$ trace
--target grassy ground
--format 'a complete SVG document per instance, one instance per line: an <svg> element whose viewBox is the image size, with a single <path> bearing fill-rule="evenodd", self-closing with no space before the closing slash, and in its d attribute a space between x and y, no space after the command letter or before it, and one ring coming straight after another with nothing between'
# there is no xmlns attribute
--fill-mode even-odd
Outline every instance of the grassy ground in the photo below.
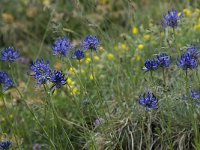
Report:
<svg viewBox="0 0 200 150"><path fill-rule="evenodd" d="M200 32L200 5L198 0L177 2L165 0L133 0L61 0L57 1L45 0L38 1L30 0L1 0L0 5L1 20L0 25L0 44L1 50L10 46L20 49L21 57L19 61L11 64L0 62L0 68L12 77L17 86L6 91L2 91L0 95L0 137L1 141L8 140L12 142L12 149L27 150L38 147L43 150L54 149L58 150L85 149L117 149L143 149L181 149L200 149L200 138L199 129L200 123L199 100L193 100L186 90L200 89L199 68L188 71L187 81L185 77L185 71L177 67L177 61L182 53L192 44L199 48ZM86 59L80 62L70 56L60 59L52 55L52 46L55 39L67 35L75 45L79 45L86 35L97 35L101 42L101 47L95 52L86 51ZM51 67L63 71L68 78L67 83L64 87L55 91L53 95L49 95L50 85L38 87L33 77L29 75L30 64L38 58L43 58L50 61ZM155 70L151 76L151 72L144 72L142 69L146 60L153 57L161 52L167 52L172 58L172 63L169 68L165 70L165 81L168 86L164 86L163 74L162 69ZM184 14L179 27L174 31L169 28L165 29L162 25L163 15L173 8ZM148 111L138 103L139 96L150 89L158 99L158 109Z"/></svg>

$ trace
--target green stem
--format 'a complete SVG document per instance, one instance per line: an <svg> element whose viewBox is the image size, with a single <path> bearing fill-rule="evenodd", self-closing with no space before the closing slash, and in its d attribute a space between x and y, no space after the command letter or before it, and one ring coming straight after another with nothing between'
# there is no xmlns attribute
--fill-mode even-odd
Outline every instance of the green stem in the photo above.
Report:
<svg viewBox="0 0 200 150"><path fill-rule="evenodd" d="M166 88L167 84L166 86L166 81L165 70L166 69L162 68L163 78L164 84L164 88Z"/></svg>
<svg viewBox="0 0 200 150"><path fill-rule="evenodd" d="M186 68L185 77L185 84L186 82L185 86L187 94L188 95L189 95L189 91L188 82L188 70Z"/></svg>

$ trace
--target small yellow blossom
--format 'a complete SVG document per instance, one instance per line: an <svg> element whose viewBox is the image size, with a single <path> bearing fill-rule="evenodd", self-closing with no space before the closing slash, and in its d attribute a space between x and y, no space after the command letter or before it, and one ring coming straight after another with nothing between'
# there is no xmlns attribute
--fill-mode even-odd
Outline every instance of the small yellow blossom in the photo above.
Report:
<svg viewBox="0 0 200 150"><path fill-rule="evenodd" d="M184 15L188 17L192 16L192 14L190 10L188 9L184 9L183 11Z"/></svg>
<svg viewBox="0 0 200 150"><path fill-rule="evenodd" d="M107 56L108 60L112 60L110 61L114 60L114 55L111 53L110 52Z"/></svg>
<svg viewBox="0 0 200 150"><path fill-rule="evenodd" d="M50 5L50 0L43 0L43 5L47 7L51 6Z"/></svg>
<svg viewBox="0 0 200 150"><path fill-rule="evenodd" d="M141 59L141 58L138 54L136 57L136 61L140 61Z"/></svg>
<svg viewBox="0 0 200 150"><path fill-rule="evenodd" d="M76 74L77 73L77 69L73 67L70 67L69 72L71 74Z"/></svg>
<svg viewBox="0 0 200 150"><path fill-rule="evenodd" d="M70 93L70 94L75 96L80 94L79 89L78 91L78 87L77 89L76 87L72 89Z"/></svg>
<svg viewBox="0 0 200 150"><path fill-rule="evenodd" d="M76 83L69 77L68 76L67 83L70 85L74 85Z"/></svg>
<svg viewBox="0 0 200 150"><path fill-rule="evenodd" d="M12 113L11 115L10 113L9 118L12 119L13 117Z"/></svg>
<svg viewBox="0 0 200 150"><path fill-rule="evenodd" d="M133 35L134 34L138 34L138 28L137 27L133 27L132 30Z"/></svg>
<svg viewBox="0 0 200 150"><path fill-rule="evenodd" d="M108 4L109 2L109 0L99 0L99 4L104 5Z"/></svg>
<svg viewBox="0 0 200 150"><path fill-rule="evenodd" d="M94 60L99 61L100 60L99 56L94 56Z"/></svg>
<svg viewBox="0 0 200 150"><path fill-rule="evenodd" d="M90 59L89 57L85 59L85 63L88 64L91 62L91 57Z"/></svg>
<svg viewBox="0 0 200 150"><path fill-rule="evenodd" d="M2 20L6 23L10 24L14 22L14 16L12 14L8 13L3 13L2 16Z"/></svg>
<svg viewBox="0 0 200 150"><path fill-rule="evenodd" d="M194 30L200 30L200 23L194 26Z"/></svg>
<svg viewBox="0 0 200 150"><path fill-rule="evenodd" d="M121 48L125 50L129 48L127 46L126 44L121 44Z"/></svg>
<svg viewBox="0 0 200 150"><path fill-rule="evenodd" d="M145 41L149 41L150 39L150 35L149 34L145 34L143 37Z"/></svg>
<svg viewBox="0 0 200 150"><path fill-rule="evenodd" d="M144 49L144 45L143 44L139 44L138 47L139 50L143 50Z"/></svg>
<svg viewBox="0 0 200 150"><path fill-rule="evenodd" d="M104 51L105 50L101 45L99 48L99 51Z"/></svg>
<svg viewBox="0 0 200 150"><path fill-rule="evenodd" d="M95 77L92 73L89 78L91 79L89 80L95 80Z"/></svg>

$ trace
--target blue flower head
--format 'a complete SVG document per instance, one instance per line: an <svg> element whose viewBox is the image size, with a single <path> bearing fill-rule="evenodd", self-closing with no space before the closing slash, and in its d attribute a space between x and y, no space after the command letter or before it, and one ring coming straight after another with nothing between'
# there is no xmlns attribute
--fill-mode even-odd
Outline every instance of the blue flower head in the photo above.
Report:
<svg viewBox="0 0 200 150"><path fill-rule="evenodd" d="M146 93L145 93L139 97L139 104L142 106L146 107L146 110L155 109L159 108L158 107L158 101L154 94L152 92L148 92Z"/></svg>
<svg viewBox="0 0 200 150"><path fill-rule="evenodd" d="M163 22L165 28L166 27L170 27L174 29L177 28L178 25L180 20L181 20L182 16L183 15L178 15L178 11L176 10L171 10L173 11L168 11L168 14L166 15L164 15L164 24Z"/></svg>
<svg viewBox="0 0 200 150"><path fill-rule="evenodd" d="M169 66L171 63L171 58L168 54L164 53L161 53L161 54L157 56L158 62L159 62L159 66L165 68L169 67Z"/></svg>
<svg viewBox="0 0 200 150"><path fill-rule="evenodd" d="M192 90L191 93L191 97L194 99L200 99L200 91L196 91Z"/></svg>
<svg viewBox="0 0 200 150"><path fill-rule="evenodd" d="M8 74L2 71L0 71L0 86L2 86L2 89L5 90L6 90L11 87L15 86L14 82L13 81Z"/></svg>
<svg viewBox="0 0 200 150"><path fill-rule="evenodd" d="M157 70L159 66L159 61L156 59L149 59L145 61L145 68L144 66L143 70L148 71L153 70Z"/></svg>
<svg viewBox="0 0 200 150"><path fill-rule="evenodd" d="M199 55L198 48L195 46L191 46L187 48L187 53L195 57Z"/></svg>
<svg viewBox="0 0 200 150"><path fill-rule="evenodd" d="M86 37L82 43L82 48L85 50L94 50L94 51L98 50L99 45L100 47L100 43L99 38L98 40L96 36L92 37L92 35L88 36L86 36Z"/></svg>
<svg viewBox="0 0 200 150"><path fill-rule="evenodd" d="M80 50L76 50L74 53L74 58L78 59L79 60L83 59L84 57L85 59L85 55L84 52Z"/></svg>
<svg viewBox="0 0 200 150"><path fill-rule="evenodd" d="M3 141L1 142L0 143L0 150L8 150L12 145L13 144L9 141Z"/></svg>
<svg viewBox="0 0 200 150"><path fill-rule="evenodd" d="M193 69L197 68L198 64L198 62L196 58L188 53L183 53L185 54L182 54L180 59L177 64L178 66L179 67L183 69L183 70L187 70L189 67L189 69Z"/></svg>
<svg viewBox="0 0 200 150"><path fill-rule="evenodd" d="M49 61L46 62L45 63L43 59L38 59L34 62L33 63L30 68L34 77L37 81L38 85L45 84L48 79L49 81L52 71L50 67Z"/></svg>
<svg viewBox="0 0 200 150"><path fill-rule="evenodd" d="M54 54L52 55L56 55L67 56L67 55L69 52L72 47L73 49L73 47L70 42L70 41L71 40L66 37L62 37L64 38L59 38L55 41L53 47L52 47Z"/></svg>
<svg viewBox="0 0 200 150"><path fill-rule="evenodd" d="M65 75L61 72L63 71L56 71L56 70L52 73L51 78L51 82L53 83L56 88L60 88L64 85L66 84L67 80L65 77Z"/></svg>
<svg viewBox="0 0 200 150"><path fill-rule="evenodd" d="M19 52L13 48L11 47L4 49L1 53L1 60L4 61L13 62L17 60L20 56Z"/></svg>

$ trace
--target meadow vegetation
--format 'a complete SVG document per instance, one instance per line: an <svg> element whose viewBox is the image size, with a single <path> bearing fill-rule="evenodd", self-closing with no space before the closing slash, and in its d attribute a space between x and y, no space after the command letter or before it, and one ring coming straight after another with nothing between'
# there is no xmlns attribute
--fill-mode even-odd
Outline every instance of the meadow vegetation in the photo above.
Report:
<svg viewBox="0 0 200 150"><path fill-rule="evenodd" d="M0 108L0 149L27 150L76 150L80 149L87 150L145 150L150 149L155 150L176 149L185 150L200 149L200 70L199 66L200 58L200 2L196 0L179 1L159 0L26 0L1 0L0 5Z"/></svg>

